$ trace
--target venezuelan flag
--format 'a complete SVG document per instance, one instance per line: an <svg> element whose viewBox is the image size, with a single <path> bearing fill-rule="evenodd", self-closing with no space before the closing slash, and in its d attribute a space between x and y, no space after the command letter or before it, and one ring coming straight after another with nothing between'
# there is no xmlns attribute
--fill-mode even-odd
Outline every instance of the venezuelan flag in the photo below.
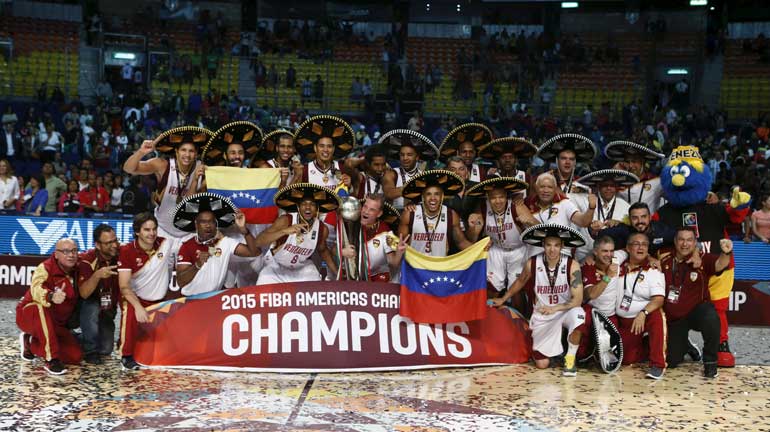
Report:
<svg viewBox="0 0 770 432"><path fill-rule="evenodd" d="M245 214L247 223L252 224L270 224L277 218L278 210L273 199L280 185L280 169L270 168L247 169L234 167L206 167L205 175L208 192L216 193L231 199L236 206Z"/></svg>
<svg viewBox="0 0 770 432"><path fill-rule="evenodd" d="M410 247L407 248L401 268L400 315L407 317L418 323L439 323L471 321L485 318L487 313L486 294L487 245L490 238L485 238L459 253L446 257L434 257L423 254Z"/></svg>

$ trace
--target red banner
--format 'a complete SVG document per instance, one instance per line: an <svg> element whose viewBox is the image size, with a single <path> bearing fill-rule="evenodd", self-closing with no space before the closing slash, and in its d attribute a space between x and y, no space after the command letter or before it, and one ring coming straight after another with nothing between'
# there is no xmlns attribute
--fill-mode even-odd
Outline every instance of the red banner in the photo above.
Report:
<svg viewBox="0 0 770 432"><path fill-rule="evenodd" d="M0 256L0 298L20 298L26 291L30 285L32 276L36 267L48 257L46 256L8 255Z"/></svg>
<svg viewBox="0 0 770 432"><path fill-rule="evenodd" d="M770 282L766 281L747 281L741 280L735 282L729 298L728 321L731 325L764 326L770 326Z"/></svg>
<svg viewBox="0 0 770 432"><path fill-rule="evenodd" d="M142 324L134 358L141 364L155 366L287 372L393 370L525 363L531 357L531 341L527 322L506 310L490 309L486 319L473 321L441 324L417 324L399 315L399 285L385 283L338 282L301 282L234 289L164 302L152 307L151 323Z"/></svg>

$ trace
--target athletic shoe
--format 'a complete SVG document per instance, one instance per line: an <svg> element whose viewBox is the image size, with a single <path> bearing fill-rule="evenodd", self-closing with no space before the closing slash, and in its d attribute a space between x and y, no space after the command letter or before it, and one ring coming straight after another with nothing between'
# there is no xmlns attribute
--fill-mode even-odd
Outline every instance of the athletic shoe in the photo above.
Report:
<svg viewBox="0 0 770 432"><path fill-rule="evenodd" d="M646 375L646 377L658 380L662 379L665 371L665 370L666 369L653 366L654 367L651 367Z"/></svg>
<svg viewBox="0 0 770 432"><path fill-rule="evenodd" d="M565 356L564 368L563 371L563 376L568 377L575 377L577 373L577 369L575 363L575 355L569 355L569 354Z"/></svg>
<svg viewBox="0 0 770 432"><path fill-rule="evenodd" d="M138 370L141 368L139 364L134 360L133 356L126 356L122 357L121 362L122 369L127 370Z"/></svg>
<svg viewBox="0 0 770 432"><path fill-rule="evenodd" d="M102 364L103 363L101 358L99 354L95 352L94 353L90 353L84 356L84 361L89 364L98 365Z"/></svg>
<svg viewBox="0 0 770 432"><path fill-rule="evenodd" d="M717 364L715 363L706 363L708 364L704 364L704 377L709 378L716 378L718 375L718 371Z"/></svg>
<svg viewBox="0 0 770 432"><path fill-rule="evenodd" d="M692 360L696 362L700 362L702 358L702 353L700 349L697 345L694 344L692 340L688 338L688 345L686 354L690 356Z"/></svg>
<svg viewBox="0 0 770 432"><path fill-rule="evenodd" d="M55 375L61 375L67 372L67 370L61 362L61 361L57 359L53 359L46 362L44 367L46 371L50 374Z"/></svg>
<svg viewBox="0 0 770 432"><path fill-rule="evenodd" d="M20 333L19 337L20 351L20 355L22 359L29 362L34 361L35 357L30 348L30 342L31 336L24 333Z"/></svg>

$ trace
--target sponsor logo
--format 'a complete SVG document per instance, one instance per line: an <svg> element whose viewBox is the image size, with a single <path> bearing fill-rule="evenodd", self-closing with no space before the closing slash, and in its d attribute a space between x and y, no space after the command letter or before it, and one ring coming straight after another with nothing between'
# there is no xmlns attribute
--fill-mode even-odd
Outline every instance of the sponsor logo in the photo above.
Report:
<svg viewBox="0 0 770 432"><path fill-rule="evenodd" d="M57 241L63 238L69 238L76 241L81 251L94 247L93 230L100 224L105 223L114 228L121 243L130 242L133 238L132 222L128 220L82 219L74 219L39 217L30 217L0 216L0 236L11 240L0 245L0 253L19 255L23 254L34 255L46 255L51 254Z"/></svg>

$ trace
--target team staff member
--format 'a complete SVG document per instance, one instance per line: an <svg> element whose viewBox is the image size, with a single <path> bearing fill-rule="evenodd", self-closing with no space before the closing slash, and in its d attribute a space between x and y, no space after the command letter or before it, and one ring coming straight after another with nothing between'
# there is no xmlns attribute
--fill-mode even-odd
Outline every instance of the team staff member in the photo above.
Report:
<svg viewBox="0 0 770 432"><path fill-rule="evenodd" d="M692 228L678 228L675 240L675 253L667 255L661 259L661 266L666 279L666 294L664 308L668 323L668 361L670 367L675 367L683 361L684 354L688 352L688 336L689 330L701 331L704 342L702 359L704 366L704 377L715 378L717 374L717 355L720 339L720 319L710 299L708 283L710 277L718 274L729 267L733 248L732 242L727 238L720 241L721 255L707 253L698 258L697 239Z"/></svg>
<svg viewBox="0 0 770 432"><path fill-rule="evenodd" d="M233 256L254 258L259 252L255 238L247 228L244 214L237 210L229 199L212 193L204 193L185 198L180 204L174 216L175 226L186 231L194 230L196 235L183 243L178 253L176 268L178 281L182 295L187 296L221 289L227 276L229 263ZM224 236L219 229L233 225L233 221L247 244L241 243L233 238Z"/></svg>
<svg viewBox="0 0 770 432"><path fill-rule="evenodd" d="M609 236L613 238L617 249L622 249L626 247L627 240L631 234L638 233L642 233L648 236L651 240L649 253L654 256L660 248L671 246L675 235L675 229L658 221L652 221L649 207L643 202L639 202L629 206L629 224L620 224L613 227L602 230L598 233L597 237Z"/></svg>
<svg viewBox="0 0 770 432"><path fill-rule="evenodd" d="M666 318L662 311L665 292L665 277L660 271L650 267L649 252L650 241L646 234L637 232L629 235L627 247L628 260L620 266L620 276L611 282L618 286L607 288L620 290L615 312L618 317L618 323L624 349L623 365L637 363L643 359L645 351L649 352L650 368L646 377L658 380L663 378L666 366L666 345L667 341L666 326ZM648 351L643 346L643 334L648 332Z"/></svg>
<svg viewBox="0 0 770 432"><path fill-rule="evenodd" d="M73 240L65 238L57 241L53 255L38 265L34 272L30 287L16 307L16 324L22 332L20 336L21 358L32 362L36 356L45 359L45 370L54 375L64 374L67 370L63 364L78 364L82 357L82 352L76 339L67 326L77 304L77 278L78 246Z"/></svg>
<svg viewBox="0 0 770 432"><path fill-rule="evenodd" d="M543 248L543 252L529 259L525 264L521 274L512 284L504 296L492 300L492 304L499 307L522 289L526 287L534 309L529 323L532 330L533 356L537 368L541 369L549 367L551 357L558 356L564 352L562 341L562 329L566 329L568 346L563 373L564 376L576 376L576 355L582 335L577 329L584 323L584 313L581 307L583 296L582 276L579 263L571 258L563 255L561 251L563 247L578 247L585 242L576 230L557 224L539 224L529 228L521 234L525 243Z"/></svg>
<svg viewBox="0 0 770 432"><path fill-rule="evenodd" d="M596 149L594 144L590 139L578 134L565 133L554 136L542 144L538 149L538 156L548 163L555 160L557 167L549 171L557 180L558 189L563 193L572 193L591 192L588 187L577 182L577 164L582 163L591 164L596 154Z"/></svg>
<svg viewBox="0 0 770 432"><path fill-rule="evenodd" d="M133 226L135 240L122 246L119 251L118 268L118 281L122 298L121 309L120 338L121 365L124 369L135 370L141 368L133 357L138 328L138 324L148 322L149 315L145 308L163 299L168 289L170 275L168 271L172 259L171 250L171 241L158 235L158 221L151 213L140 213L134 217Z"/></svg>
<svg viewBox="0 0 770 432"><path fill-rule="evenodd" d="M649 147L629 141L612 141L605 148L605 155L609 159L617 162L613 168L629 171L639 178L639 182L623 191L618 192L629 204L644 203L655 213L661 205L661 200L663 193L659 177L650 172L647 168L647 163L654 165L666 156Z"/></svg>
<svg viewBox="0 0 770 432"><path fill-rule="evenodd" d="M100 365L102 356L107 356L112 353L114 346L115 320L120 292L118 282L117 261L120 244L113 228L105 224L101 224L95 228L93 236L95 248L81 254L78 265L79 273L79 294L83 300L80 307L80 323L83 339L84 360L88 363Z"/></svg>

